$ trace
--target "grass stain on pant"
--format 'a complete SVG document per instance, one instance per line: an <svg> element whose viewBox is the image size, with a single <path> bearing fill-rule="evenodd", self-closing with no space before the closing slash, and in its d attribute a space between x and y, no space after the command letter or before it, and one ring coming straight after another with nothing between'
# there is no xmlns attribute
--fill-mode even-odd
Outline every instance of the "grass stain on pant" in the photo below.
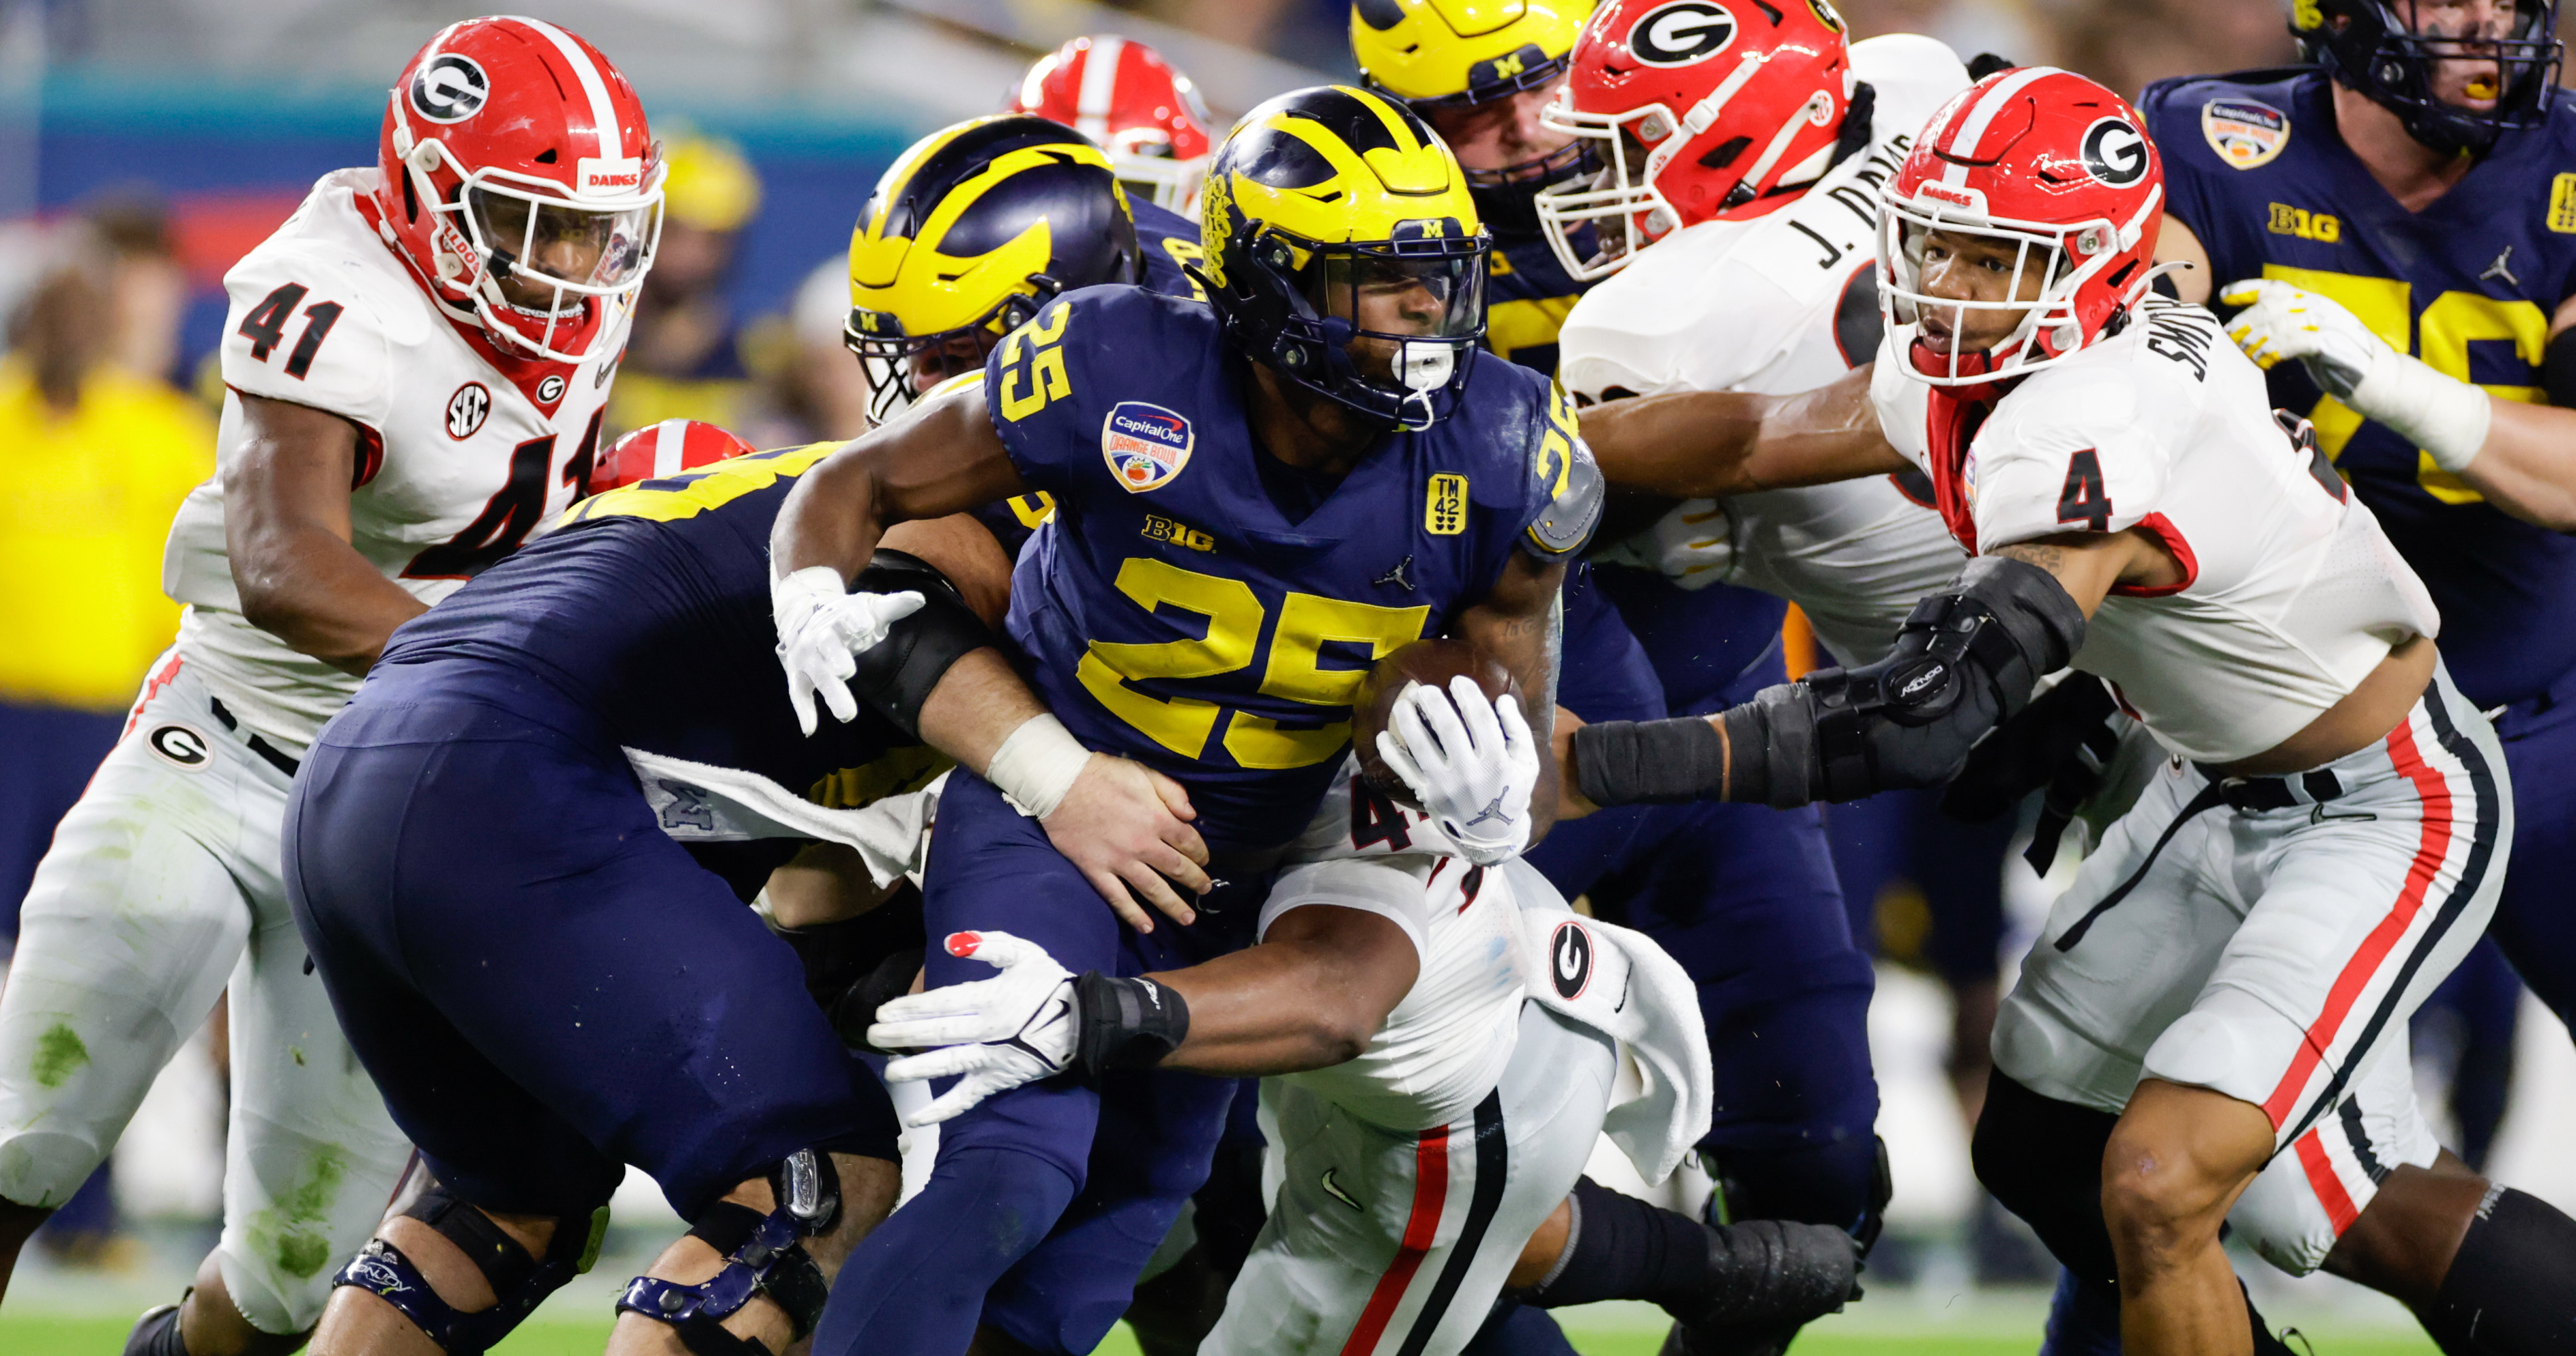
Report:
<svg viewBox="0 0 2576 1356"><path fill-rule="evenodd" d="M328 1236L329 1213L347 1177L347 1153L336 1144L317 1147L296 1183L276 1198L273 1208L256 1212L248 1227L254 1249L273 1258L282 1273L301 1279L312 1277L332 1260L332 1244Z"/></svg>
<svg viewBox="0 0 2576 1356"><path fill-rule="evenodd" d="M61 1087L74 1073L91 1062L91 1056L82 1040L67 1022L57 1021L42 1033L36 1041L31 1073L38 1085L50 1090Z"/></svg>

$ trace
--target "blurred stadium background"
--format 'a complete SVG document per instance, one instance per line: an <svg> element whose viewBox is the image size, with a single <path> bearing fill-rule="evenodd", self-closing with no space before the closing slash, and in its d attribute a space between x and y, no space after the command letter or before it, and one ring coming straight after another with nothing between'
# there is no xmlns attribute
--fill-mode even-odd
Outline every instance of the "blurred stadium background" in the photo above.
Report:
<svg viewBox="0 0 2576 1356"><path fill-rule="evenodd" d="M211 368L226 268L284 219L323 171L373 161L386 80L433 29L479 11L451 0L0 0L0 314L8 317L0 409L0 957L14 931L16 898L74 786L41 786L13 765L40 741L112 742L137 676L174 630L177 610L159 595L159 545L179 496L212 468ZM1351 76L1344 0L555 0L541 14L592 39L633 77L674 160L668 230L611 418L621 429L680 414L722 422L763 446L856 432L861 409L857 365L840 350L842 247L877 174L906 142L948 121L995 110L1033 57L1080 33L1113 32L1152 43L1197 80L1221 122L1278 90ZM1813 1331L1800 1351L2029 1352L2053 1269L1977 1189L1965 1162L1968 1120L1982 1082L1975 1035L2050 892L2012 857L2003 921L1944 938L1938 845L1890 843L1904 825L1853 821L1836 828L1872 865L1848 872L1883 957L1872 1031L1898 1191L1864 1304ZM222 1158L222 1040L210 1030L165 1073L110 1168L41 1238L0 1315L0 1352L114 1352L134 1312L174 1296L216 1228ZM2282 0L1842 0L1856 34L1925 31L1960 49L2073 66L2130 93L2159 76L2273 64L2291 58ZM2576 1056L2564 1032L2488 953L2416 1032L2429 1102L2450 1109L2449 1141L2501 1179L2576 1210L2576 1159L2558 1148L2576 1113ZM2394 1304L2326 1279L2292 1285L2255 1263L2247 1271L2266 1310L2333 1352L2432 1351ZM636 1269L614 1255L502 1350L596 1352L614 1282ZM1652 1352L1662 1327L1648 1315L1605 1305L1568 1321L1586 1352ZM659 1244L672 1222L647 1182L622 1194L616 1239L629 1253Z"/></svg>

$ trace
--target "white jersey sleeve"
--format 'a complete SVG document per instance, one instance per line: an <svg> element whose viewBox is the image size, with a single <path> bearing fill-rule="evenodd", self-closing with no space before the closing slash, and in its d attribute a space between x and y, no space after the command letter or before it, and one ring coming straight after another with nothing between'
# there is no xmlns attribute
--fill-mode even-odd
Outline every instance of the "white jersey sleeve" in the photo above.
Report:
<svg viewBox="0 0 2576 1356"><path fill-rule="evenodd" d="M1976 439L1967 458L1967 483L1981 553L2058 532L2122 532L2160 513L2172 462L2170 440L2188 431L2159 415L2195 408L2197 400L2156 379L2167 374L2143 365L2128 368L2075 370L2002 405Z"/></svg>
<svg viewBox="0 0 2576 1356"><path fill-rule="evenodd" d="M388 379L397 352L417 346L427 325L416 296L387 295L384 272L360 267L341 250L311 239L290 237L271 248L254 250L225 275L228 310L219 355L222 379L231 392L313 407L346 418L381 437L393 405L396 384ZM298 215L315 210L310 200Z"/></svg>

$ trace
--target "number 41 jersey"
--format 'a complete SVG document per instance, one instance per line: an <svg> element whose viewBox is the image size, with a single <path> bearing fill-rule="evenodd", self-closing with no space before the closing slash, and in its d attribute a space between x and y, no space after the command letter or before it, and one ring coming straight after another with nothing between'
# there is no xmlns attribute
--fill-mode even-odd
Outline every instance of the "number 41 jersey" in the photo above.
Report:
<svg viewBox="0 0 2576 1356"><path fill-rule="evenodd" d="M389 579L426 603L435 603L551 523L580 494L596 449L603 407L627 319L621 308L597 358L579 367L503 354L470 322L452 323L375 228L377 169L360 167L326 174L292 217L225 275L229 307L219 356L226 393L215 477L188 496L175 520L164 564L164 590L184 605L180 654L239 719L273 741L300 749L352 694L360 680L297 652L244 619L225 545L221 476L246 437L241 396L254 396L311 407L345 418L360 429L350 500L351 545Z"/></svg>
<svg viewBox="0 0 2576 1356"><path fill-rule="evenodd" d="M1251 375L1206 304L1109 285L1068 294L1004 340L988 363L984 391L995 427L1028 489L1053 496L1057 513L1021 553L1012 588L1009 634L1033 660L1037 692L1086 746L1143 760L1187 787L1204 837L1214 849L1276 847L1302 832L1350 743L1350 700L1374 660L1416 638L1444 633L1464 610L1485 598L1516 550L1550 562L1572 559L1590 537L1603 489L1566 404L1542 375L1500 361L1477 360L1454 411L1424 431L1391 433L1337 483L1322 483L1271 459L1252 437L1242 392Z"/></svg>

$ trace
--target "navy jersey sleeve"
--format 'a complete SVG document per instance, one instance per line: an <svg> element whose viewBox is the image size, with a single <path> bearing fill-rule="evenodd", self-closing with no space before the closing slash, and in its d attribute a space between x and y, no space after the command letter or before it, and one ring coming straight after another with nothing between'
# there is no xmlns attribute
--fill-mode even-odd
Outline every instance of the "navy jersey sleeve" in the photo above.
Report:
<svg viewBox="0 0 2576 1356"><path fill-rule="evenodd" d="M991 418L1017 471L1030 491L1050 496L1058 505L1079 500L1083 489L1114 478L1122 489L1147 490L1177 474L1190 455L1194 434L1188 419L1155 403L1121 400L1106 410L1096 407L1102 395L1132 386L1137 372L1164 372L1205 361L1205 351L1186 351L1168 341L1173 327L1156 324L1156 309L1183 304L1138 288L1111 285L1078 290L1060 297L1002 340L987 362L984 389Z"/></svg>
<svg viewBox="0 0 2576 1356"><path fill-rule="evenodd" d="M1522 551L1544 563L1568 563L1579 556L1597 528L1606 497L1606 485L1590 451L1581 438L1572 404L1552 381L1518 365L1479 362L1479 373L1489 369L1512 374L1530 413L1525 422L1526 474L1522 486L1522 521L1515 543Z"/></svg>

